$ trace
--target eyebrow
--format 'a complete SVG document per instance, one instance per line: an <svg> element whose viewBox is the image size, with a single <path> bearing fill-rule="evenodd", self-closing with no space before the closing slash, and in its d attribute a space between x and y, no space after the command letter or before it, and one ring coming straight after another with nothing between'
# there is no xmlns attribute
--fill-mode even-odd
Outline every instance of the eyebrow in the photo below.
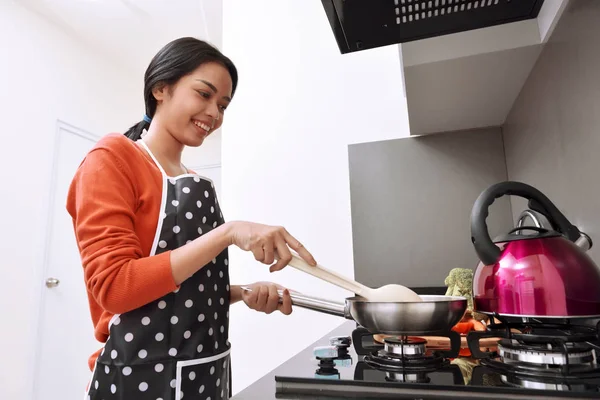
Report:
<svg viewBox="0 0 600 400"><path fill-rule="evenodd" d="M202 82L212 89L215 93L218 93L218 91L216 87L211 83L205 80L201 79L196 79L201 82ZM229 102L231 102L231 98L228 96L221 97Z"/></svg>

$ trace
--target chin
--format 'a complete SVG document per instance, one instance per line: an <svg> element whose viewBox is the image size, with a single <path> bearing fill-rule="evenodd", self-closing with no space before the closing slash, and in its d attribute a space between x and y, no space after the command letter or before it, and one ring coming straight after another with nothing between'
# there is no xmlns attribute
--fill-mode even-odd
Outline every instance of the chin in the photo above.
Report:
<svg viewBox="0 0 600 400"><path fill-rule="evenodd" d="M183 143L185 145L191 147L197 147L201 146L208 135L202 136L195 134L191 135L187 135L183 138L185 139Z"/></svg>
<svg viewBox="0 0 600 400"><path fill-rule="evenodd" d="M186 141L184 144L189 147L198 147L202 145L204 141L205 138L199 138L197 137Z"/></svg>

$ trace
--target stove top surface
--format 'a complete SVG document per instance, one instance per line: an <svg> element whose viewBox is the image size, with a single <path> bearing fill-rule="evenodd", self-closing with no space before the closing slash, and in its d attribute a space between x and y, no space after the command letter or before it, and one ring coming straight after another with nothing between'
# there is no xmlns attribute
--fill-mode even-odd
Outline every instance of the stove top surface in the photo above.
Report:
<svg viewBox="0 0 600 400"><path fill-rule="evenodd" d="M311 398L333 399L342 398L452 399L467 398L504 399L600 399L600 368L595 362L597 352L589 350L584 341L562 351L554 350L549 343L528 343L523 347L512 337L503 339L498 349L506 357L502 363L498 356L482 359L456 357L459 347L455 347L456 352L446 351L444 355L428 349L419 337L403 338L404 342L391 338L384 344L373 341L372 336L352 322L347 322L274 371L268 378L275 387L275 398L288 399ZM362 344L354 342L362 337Z"/></svg>

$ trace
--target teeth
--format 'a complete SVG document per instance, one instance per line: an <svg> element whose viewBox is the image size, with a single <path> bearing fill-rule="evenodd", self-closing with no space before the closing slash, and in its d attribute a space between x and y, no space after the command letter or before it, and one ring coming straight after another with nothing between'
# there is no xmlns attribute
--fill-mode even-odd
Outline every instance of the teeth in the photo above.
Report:
<svg viewBox="0 0 600 400"><path fill-rule="evenodd" d="M207 125L197 121L193 121L195 125L208 132L209 132L211 128Z"/></svg>

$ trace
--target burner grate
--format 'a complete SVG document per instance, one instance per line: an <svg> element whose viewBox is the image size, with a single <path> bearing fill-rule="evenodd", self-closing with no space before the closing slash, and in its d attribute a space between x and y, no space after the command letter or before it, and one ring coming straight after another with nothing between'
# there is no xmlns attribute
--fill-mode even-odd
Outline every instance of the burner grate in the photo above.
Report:
<svg viewBox="0 0 600 400"><path fill-rule="evenodd" d="M487 365L502 372L513 374L517 380L522 378L545 377L549 379L575 379L580 376L600 377L600 367L598 363L598 352L600 348L600 341L598 330L591 326L572 324L568 321L550 323L545 321L533 320L514 321L498 318L502 322L490 324L487 330L482 332L470 332L467 336L468 345L473 357L481 360L482 365ZM492 352L481 352L479 344L479 340L485 337L499 337L504 338L498 342L498 353ZM512 379L507 379L508 384Z"/></svg>
<svg viewBox="0 0 600 400"><path fill-rule="evenodd" d="M439 354L429 352L425 354L413 355L400 355L380 350L364 357L364 361L371 366L383 368L390 371L433 371L449 364L449 361Z"/></svg>
<svg viewBox="0 0 600 400"><path fill-rule="evenodd" d="M373 333L364 328L359 326L352 333L352 342L357 355L362 356L371 355L380 350L387 352L388 354L405 355L406 357L415 356L429 352L443 358L454 358L458 357L461 349L461 338L459 333L452 331L433 332L423 336L438 336L450 338L450 349L431 351L426 349L426 340L413 336L407 336L389 337L384 340L384 344L376 343L373 339Z"/></svg>
<svg viewBox="0 0 600 400"><path fill-rule="evenodd" d="M451 338L451 342L455 348L458 343L458 349L454 348L446 352L430 350L426 348L427 341L423 338L410 336L390 337L384 339L383 348L377 351L372 351L364 356L364 361L373 368L382 369L390 372L390 380L398 381L401 379L411 379L414 381L421 381L418 374L411 378L408 374L412 373L427 372L432 372L446 366L450 363L447 356L450 353L458 353L460 350L460 336L454 332L446 334ZM399 372L401 375L395 374L393 372Z"/></svg>

